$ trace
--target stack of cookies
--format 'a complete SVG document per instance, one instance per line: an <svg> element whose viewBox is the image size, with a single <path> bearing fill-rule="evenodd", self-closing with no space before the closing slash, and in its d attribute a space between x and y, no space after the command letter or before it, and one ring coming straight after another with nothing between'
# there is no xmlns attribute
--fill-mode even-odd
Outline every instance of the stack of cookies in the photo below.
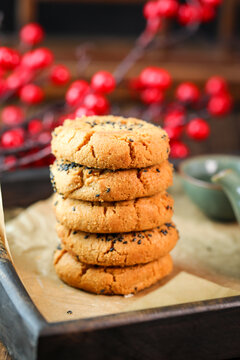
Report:
<svg viewBox="0 0 240 360"><path fill-rule="evenodd" d="M172 183L172 167L168 161L169 141L166 132L162 129L138 119L109 116L92 116L74 120L67 120L53 132L52 151L57 160L51 167L51 180L55 191L54 200L54 208L57 220L57 233L62 242L54 257L54 266L59 277L67 284L96 294L127 294L134 293L148 287L170 273L172 269L172 261L169 253L176 244L178 237L177 230L171 220L173 213L173 200L166 190Z"/></svg>

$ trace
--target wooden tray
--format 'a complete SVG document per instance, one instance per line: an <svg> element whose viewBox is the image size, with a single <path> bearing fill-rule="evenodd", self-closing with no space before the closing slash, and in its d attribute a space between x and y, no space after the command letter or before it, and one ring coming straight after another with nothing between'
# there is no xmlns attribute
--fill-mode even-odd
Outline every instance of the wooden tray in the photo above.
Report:
<svg viewBox="0 0 240 360"><path fill-rule="evenodd" d="M48 323L41 315L30 298L17 275L2 241L0 247L0 337L14 359L24 360L51 359L118 359L225 359L240 357L240 296L227 298L152 309L86 319L54 323Z"/></svg>
<svg viewBox="0 0 240 360"><path fill-rule="evenodd" d="M43 317L35 306L20 280L10 260L6 249L0 238L0 338L8 349L13 358L21 360L50 359L97 359L138 359L185 359L231 359L240 357L240 296L150 309L64 322L48 323ZM48 196L51 190L48 178L48 169L40 169L38 170L26 170L10 174L3 181L3 194L9 198L8 204L19 205L20 198L24 200L25 205ZM25 200L22 192L26 194ZM11 188L13 192L10 197Z"/></svg>

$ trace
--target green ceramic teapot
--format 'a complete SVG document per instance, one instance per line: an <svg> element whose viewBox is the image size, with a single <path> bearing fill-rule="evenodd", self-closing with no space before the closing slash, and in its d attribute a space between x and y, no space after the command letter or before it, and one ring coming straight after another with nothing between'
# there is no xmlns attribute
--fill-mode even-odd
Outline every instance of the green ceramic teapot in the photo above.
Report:
<svg viewBox="0 0 240 360"><path fill-rule="evenodd" d="M184 189L187 194L196 205L208 216L219 221L233 221L237 219L240 223L240 156L220 155L204 155L200 156L192 157L182 162L179 167L179 171Z"/></svg>

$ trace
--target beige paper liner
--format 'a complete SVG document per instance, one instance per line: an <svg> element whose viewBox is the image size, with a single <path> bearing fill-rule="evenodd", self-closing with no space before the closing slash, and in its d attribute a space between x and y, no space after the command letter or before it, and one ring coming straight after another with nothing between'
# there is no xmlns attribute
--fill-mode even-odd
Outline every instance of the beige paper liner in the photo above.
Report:
<svg viewBox="0 0 240 360"><path fill-rule="evenodd" d="M174 220L180 232L180 240L172 253L175 265L173 273L168 277L152 287L136 295L128 297L96 295L87 293L70 287L61 282L56 276L52 263L53 252L59 242L54 228L55 220L51 206L51 200L42 201L31 206L7 224L7 235L10 249L16 269L29 294L39 310L49 322L85 318L128 311L190 302L237 295L240 294L240 230L238 224L225 224L215 223L206 218L189 200L183 193L178 180L175 176L174 186L170 189L175 199L175 213ZM67 314L70 309L73 314Z"/></svg>

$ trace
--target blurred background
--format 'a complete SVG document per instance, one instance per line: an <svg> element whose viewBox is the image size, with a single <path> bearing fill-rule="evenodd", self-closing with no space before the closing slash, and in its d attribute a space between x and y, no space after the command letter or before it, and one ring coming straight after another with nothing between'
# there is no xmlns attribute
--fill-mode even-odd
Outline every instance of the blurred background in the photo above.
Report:
<svg viewBox="0 0 240 360"><path fill-rule="evenodd" d="M139 104L139 97L129 95L129 84L133 78L138 77L142 70L149 66L165 68L171 75L174 84L168 92L168 97L172 97L176 88L182 82L193 82L202 92L208 78L214 75L222 76L227 82L234 103L232 111L220 118L214 119L210 116L207 120L211 130L211 135L202 141L193 141L184 135L184 143L189 149L188 156L207 153L221 153L240 154L240 113L239 109L240 95L240 26L238 20L240 16L240 0L223 0L216 10L216 16L209 22L200 23L197 30L191 31L184 37L183 41L171 41L177 38L182 26L179 22L171 19L165 19L161 25L160 38L161 46L149 46L139 58L124 74L115 91L107 96L112 106L110 112L122 114L125 116L137 114L142 104ZM25 25L29 23L37 23L42 26L46 34L42 46L49 48L54 54L56 63L64 64L69 70L71 74L71 82L80 78L89 82L94 74L100 70L104 70L114 73L120 64L134 46L136 40L146 27L146 19L143 14L143 8L146 1L134 0L1 0L0 4L1 22L0 44L5 46L18 47L19 36L18 32ZM22 166L3 171L1 177L3 185L12 183L12 189L5 195L7 203L12 204L12 195L8 195L13 191L17 173L21 173L20 178L26 180L22 172L32 181L34 177L46 179L47 170L39 171L39 166L33 166ZM58 86L45 81L42 85L45 95L45 102L32 107L28 111L32 116L48 104L64 99L69 83ZM8 100L2 107L15 101ZM36 175L29 175L30 170L34 170ZM49 192L43 190L43 197ZM42 163L42 168L46 167L46 163ZM147 118L146 108L143 113ZM187 1L179 1L181 5ZM15 152L11 150L10 155Z"/></svg>

